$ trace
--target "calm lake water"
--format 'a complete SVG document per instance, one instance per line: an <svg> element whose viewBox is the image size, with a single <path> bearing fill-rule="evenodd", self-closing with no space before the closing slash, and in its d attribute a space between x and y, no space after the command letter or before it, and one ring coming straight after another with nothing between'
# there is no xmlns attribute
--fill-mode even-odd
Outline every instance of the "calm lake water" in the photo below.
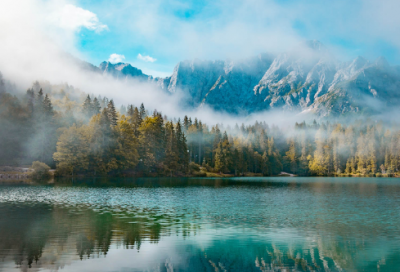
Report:
<svg viewBox="0 0 400 272"><path fill-rule="evenodd" d="M120 179L60 180L50 185L0 185L0 271L400 271L400 179L350 178L282 178L187 179Z"/></svg>

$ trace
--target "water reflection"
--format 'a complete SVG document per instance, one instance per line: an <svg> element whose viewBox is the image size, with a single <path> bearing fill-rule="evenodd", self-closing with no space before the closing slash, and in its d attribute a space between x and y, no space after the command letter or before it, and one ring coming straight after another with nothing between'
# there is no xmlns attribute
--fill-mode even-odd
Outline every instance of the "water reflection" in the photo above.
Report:
<svg viewBox="0 0 400 272"><path fill-rule="evenodd" d="M58 180L53 185L13 186L0 186L0 271L40 271L44 270L83 271L393 271L400 270L400 216L400 182L394 179L255 179L140 179Z"/></svg>

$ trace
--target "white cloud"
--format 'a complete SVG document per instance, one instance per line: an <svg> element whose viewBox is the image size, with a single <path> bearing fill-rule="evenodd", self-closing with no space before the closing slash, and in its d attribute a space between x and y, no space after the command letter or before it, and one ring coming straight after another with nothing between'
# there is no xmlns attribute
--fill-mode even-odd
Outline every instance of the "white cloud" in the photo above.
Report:
<svg viewBox="0 0 400 272"><path fill-rule="evenodd" d="M115 54L111 54L108 60L108 61L112 63L116 63L123 62L125 59L125 57L126 56L117 54L113 53Z"/></svg>
<svg viewBox="0 0 400 272"><path fill-rule="evenodd" d="M149 56L144 56L139 53L137 57L139 60L142 60L146 62L155 62L157 59L154 58Z"/></svg>
<svg viewBox="0 0 400 272"><path fill-rule="evenodd" d="M55 12L49 17L51 21L60 27L68 30L79 31L82 27L93 31L100 32L108 29L107 25L101 23L98 18L97 15L92 12L70 4L67 4L60 9Z"/></svg>

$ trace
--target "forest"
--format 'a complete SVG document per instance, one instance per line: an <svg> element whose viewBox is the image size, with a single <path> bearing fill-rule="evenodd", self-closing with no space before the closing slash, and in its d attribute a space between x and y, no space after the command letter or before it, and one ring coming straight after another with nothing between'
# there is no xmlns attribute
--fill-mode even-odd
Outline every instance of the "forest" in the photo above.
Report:
<svg viewBox="0 0 400 272"><path fill-rule="evenodd" d="M117 109L112 99L91 95L80 95L80 101L71 99L65 91L45 93L37 81L24 95L14 95L6 90L4 81L0 80L0 165L30 165L36 161L42 162L54 169L57 176L209 176L213 174L237 176L273 176L285 172L301 176L394 176L398 174L400 150L400 131L395 125L369 119L365 119L347 124L326 121L297 123L289 128L270 126L264 121L251 124L237 124L232 127L221 124L209 126L196 118L185 116L181 119L169 118L156 110L148 111L143 103L124 105Z"/></svg>

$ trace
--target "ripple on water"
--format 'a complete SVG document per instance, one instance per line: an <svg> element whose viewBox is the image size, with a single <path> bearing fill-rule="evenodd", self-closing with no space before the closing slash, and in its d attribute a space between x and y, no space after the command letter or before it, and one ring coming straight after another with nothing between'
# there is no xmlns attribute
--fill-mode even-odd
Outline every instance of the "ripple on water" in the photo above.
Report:
<svg viewBox="0 0 400 272"><path fill-rule="evenodd" d="M0 270L5 267L22 270L28 266L51 270L62 267L67 271L107 270L109 265L140 271L162 266L184 271L206 271L210 269L222 271L279 271L286 268L295 271L378 271L400 271L398 256L400 256L400 181L392 179L255 179L208 180L177 180L175 187L173 181L154 180L144 186L124 181L122 186L99 186L91 184L57 184L53 186L0 186L0 247ZM86 262L76 262L84 258Z"/></svg>

